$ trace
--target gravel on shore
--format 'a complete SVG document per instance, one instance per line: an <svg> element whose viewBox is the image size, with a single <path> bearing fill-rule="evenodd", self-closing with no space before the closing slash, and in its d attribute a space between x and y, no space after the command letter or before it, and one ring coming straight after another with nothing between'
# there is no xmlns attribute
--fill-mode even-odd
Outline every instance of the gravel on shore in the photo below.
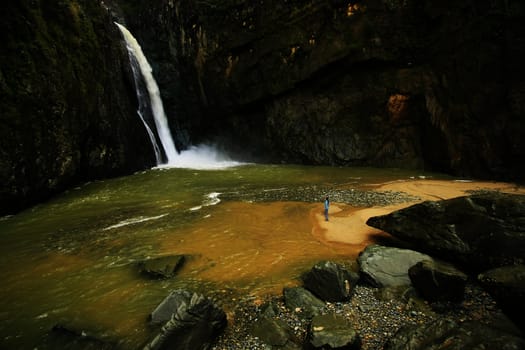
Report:
<svg viewBox="0 0 525 350"><path fill-rule="evenodd" d="M362 344L361 349L366 350L382 349L385 342L402 326L409 325L423 324L444 316L459 322L474 320L487 324L502 317L501 311L491 297L477 285L473 283L468 283L465 292L465 299L459 303L436 303L430 304L418 298L413 289L409 287L393 289L388 288L380 289L358 284L354 289L353 297L347 302L326 303L323 313L335 313L349 320L361 338ZM247 350L270 349L271 347L252 335L250 331L253 324L261 315L262 304L272 301L277 304L279 311L277 317L291 327L298 338L304 341L307 335L309 320L302 318L300 314L287 309L284 304L282 297L273 296L263 300L248 298L244 300L237 300L235 305L229 314L229 325L213 346L212 350Z"/></svg>

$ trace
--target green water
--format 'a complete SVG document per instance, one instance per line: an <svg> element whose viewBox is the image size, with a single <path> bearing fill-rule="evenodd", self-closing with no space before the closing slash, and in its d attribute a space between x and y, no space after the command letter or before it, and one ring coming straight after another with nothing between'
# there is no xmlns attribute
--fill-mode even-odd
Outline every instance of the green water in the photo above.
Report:
<svg viewBox="0 0 525 350"><path fill-rule="evenodd" d="M42 349L65 348L66 341L49 331L56 324L95 334L125 349L141 348L155 332L147 324L147 316L174 288L185 288L218 298L227 310L238 298L255 298L282 290L283 286L296 284L299 274L321 259L354 259L348 247L326 246L311 235L310 211L322 208L321 199L328 192L335 201L357 206L380 205L383 197L370 194L375 185L420 175L437 176L391 169L345 168L259 165L247 165L223 170L155 169L120 178L86 184L15 216L0 219L0 252L2 279L0 290L0 349ZM135 265L138 260L171 254L185 254L191 257L177 278L170 280L147 280L138 274Z"/></svg>

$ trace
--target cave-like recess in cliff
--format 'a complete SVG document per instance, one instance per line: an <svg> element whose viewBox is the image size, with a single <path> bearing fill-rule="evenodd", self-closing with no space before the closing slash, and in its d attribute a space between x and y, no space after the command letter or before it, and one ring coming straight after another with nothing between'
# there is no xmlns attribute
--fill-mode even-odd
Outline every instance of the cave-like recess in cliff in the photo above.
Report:
<svg viewBox="0 0 525 350"><path fill-rule="evenodd" d="M523 45L515 45L525 38L522 21L525 11L518 1L499 2L483 1L365 1L315 1L311 0L250 2L246 1L159 1L146 5L137 1L119 0L121 13L141 42L155 70L170 121L182 136L180 144L216 141L244 156L264 160L321 164L420 167L464 176L516 180L523 178L523 165L518 160L524 156L522 112L524 70L518 59L525 57ZM404 120L393 120L389 105L392 96L406 96L408 109Z"/></svg>

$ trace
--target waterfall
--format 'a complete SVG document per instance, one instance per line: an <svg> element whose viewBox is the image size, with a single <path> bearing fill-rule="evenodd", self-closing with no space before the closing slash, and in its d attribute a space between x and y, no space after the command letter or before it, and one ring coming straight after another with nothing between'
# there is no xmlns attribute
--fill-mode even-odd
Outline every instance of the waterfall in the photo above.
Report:
<svg viewBox="0 0 525 350"><path fill-rule="evenodd" d="M122 34L126 43L127 48L137 88L137 97L139 101L139 106L138 113L146 128L153 145L158 166L162 164L162 155L156 141L154 134L145 121L143 113L147 105L145 98L140 92L139 88L141 76L146 86L156 129L167 159L168 165L174 163L177 156L177 152L171 135L161 98L158 86L152 74L152 69L145 56L138 42L128 30L120 24L115 22Z"/></svg>
<svg viewBox="0 0 525 350"><path fill-rule="evenodd" d="M157 163L157 167L171 167L201 169L220 169L240 165L241 163L234 161L211 146L207 145L192 146L187 150L177 153L170 131L161 98L158 86L152 74L152 69L147 60L138 42L128 30L120 24L115 22L122 34L125 40L136 86L136 92L139 103L138 115L144 124L153 146L155 152ZM155 134L146 121L144 113L148 112L148 101L141 91L141 85L143 81L149 96L149 101L157 132L168 162L164 162L160 148L157 143Z"/></svg>

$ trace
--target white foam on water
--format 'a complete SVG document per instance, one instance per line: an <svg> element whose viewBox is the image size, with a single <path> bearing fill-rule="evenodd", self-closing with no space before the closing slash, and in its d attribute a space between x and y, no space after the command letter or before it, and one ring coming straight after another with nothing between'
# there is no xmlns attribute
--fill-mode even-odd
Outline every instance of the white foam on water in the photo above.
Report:
<svg viewBox="0 0 525 350"><path fill-rule="evenodd" d="M221 202L222 201L218 198L221 193L216 192L212 192L206 195L207 200L204 205L208 206L215 205Z"/></svg>
<svg viewBox="0 0 525 350"><path fill-rule="evenodd" d="M182 151L166 164L159 165L157 168L183 168L205 170L223 169L242 165L247 163L238 162L233 160L225 154L219 151L213 146L203 144L196 146L192 146L187 150Z"/></svg>
<svg viewBox="0 0 525 350"><path fill-rule="evenodd" d="M188 210L192 211L196 211L201 209L204 207L216 205L220 203L221 201L219 197L220 193L216 192L212 192L206 195L205 194L205 198L202 204L198 206L193 207Z"/></svg>
<svg viewBox="0 0 525 350"><path fill-rule="evenodd" d="M148 221L155 220L159 219L169 214L165 213L160 215L151 217L147 217L141 216L124 220L114 225L109 226L103 229L104 231L129 225L135 224Z"/></svg>

